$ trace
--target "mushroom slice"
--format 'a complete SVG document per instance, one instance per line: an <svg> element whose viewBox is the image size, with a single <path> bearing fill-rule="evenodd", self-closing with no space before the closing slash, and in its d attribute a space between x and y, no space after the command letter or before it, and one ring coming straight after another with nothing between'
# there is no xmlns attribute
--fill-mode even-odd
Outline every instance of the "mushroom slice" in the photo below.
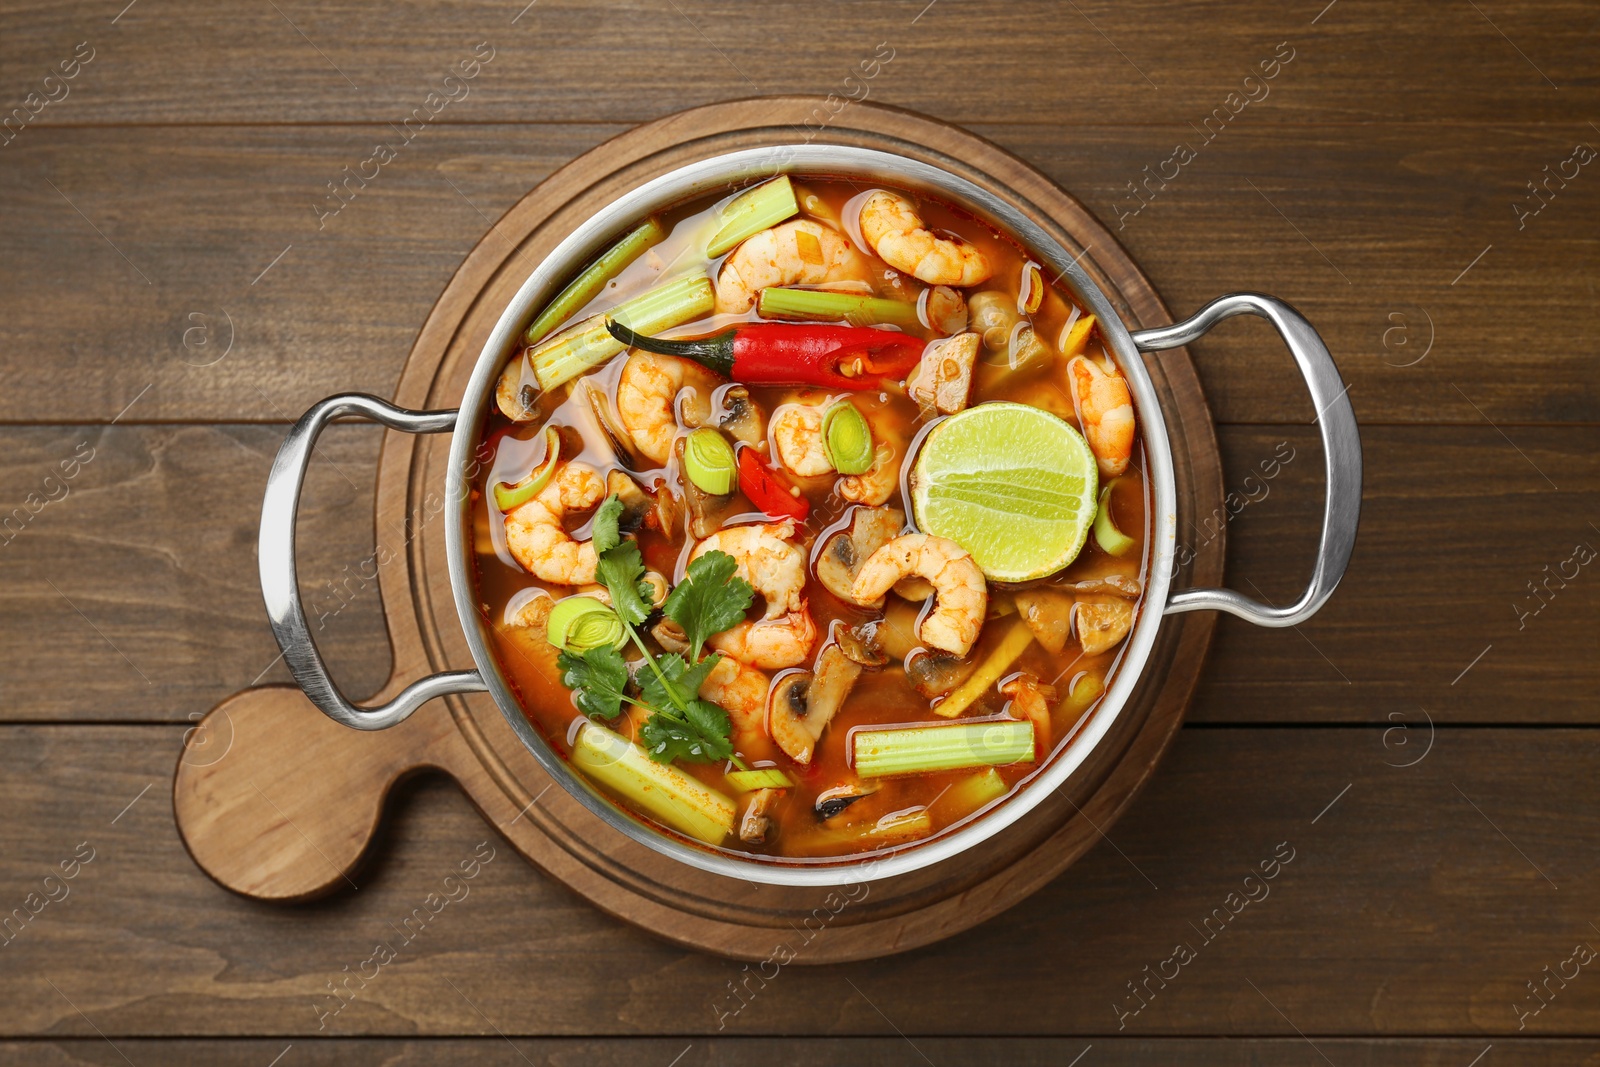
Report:
<svg viewBox="0 0 1600 1067"><path fill-rule="evenodd" d="M741 385L732 385L721 394L718 426L739 442L757 447L765 443L766 436L763 416L757 403L750 395L748 389Z"/></svg>
<svg viewBox="0 0 1600 1067"><path fill-rule="evenodd" d="M1036 761L1051 749L1051 725L1050 707L1057 699L1057 692L1053 686L1042 682L1033 674L1023 673L1000 687L1000 693L1011 698L1010 711L1013 717L1030 720L1034 727Z"/></svg>
<svg viewBox="0 0 1600 1067"><path fill-rule="evenodd" d="M840 622L836 622L832 636L846 656L854 662L864 667L878 668L888 664L889 657L882 647L879 638L879 621L875 621L848 628Z"/></svg>
<svg viewBox="0 0 1600 1067"><path fill-rule="evenodd" d="M872 624L876 643L892 659L903 661L911 657L923 645L917 633L919 607L904 601L894 600L886 604L883 619Z"/></svg>
<svg viewBox="0 0 1600 1067"><path fill-rule="evenodd" d="M1080 581L1072 585L1077 592L1087 594L1119 596L1128 599L1138 599L1142 592L1142 585L1137 579L1118 574L1113 574L1102 577Z"/></svg>
<svg viewBox="0 0 1600 1067"><path fill-rule="evenodd" d="M685 476L679 479L683 482L690 520L689 532L696 540L703 540L723 527L724 522L734 514L737 494L716 495L708 493L696 486L692 480ZM681 436L676 439L674 448L679 470L683 470L683 453L686 437Z"/></svg>
<svg viewBox="0 0 1600 1067"><path fill-rule="evenodd" d="M918 693L929 699L946 695L966 681L976 669L977 665L973 660L940 651L924 651L906 660L905 671Z"/></svg>
<svg viewBox="0 0 1600 1067"><path fill-rule="evenodd" d="M858 506L851 508L849 526L834 533L824 542L815 564L815 573L822 585L841 600L852 603L850 592L859 569L875 551L896 536L904 524L904 513L897 508Z"/></svg>
<svg viewBox="0 0 1600 1067"><path fill-rule="evenodd" d="M830 721L836 715L862 671L861 665L851 660L837 644L828 644L817 657L815 672L793 671L780 676L769 694L768 713L768 734L795 763L810 764L817 742Z"/></svg>
<svg viewBox="0 0 1600 1067"><path fill-rule="evenodd" d="M936 590L932 583L922 578L912 575L898 581L892 588L896 595L910 602L919 604L933 596Z"/></svg>
<svg viewBox="0 0 1600 1067"><path fill-rule="evenodd" d="M1133 621L1133 605L1123 598L1110 596L1094 596L1081 599L1073 611L1078 639L1085 655L1095 655L1113 648L1127 636Z"/></svg>
<svg viewBox="0 0 1600 1067"><path fill-rule="evenodd" d="M762 788L753 794L741 819L739 830L739 839L748 843L761 843L765 841L770 825L769 811L780 794L780 790L773 788Z"/></svg>
<svg viewBox="0 0 1600 1067"><path fill-rule="evenodd" d="M1052 589L1032 589L1016 593L1014 598L1018 611L1033 631L1036 638L1045 649L1053 655L1061 653L1071 635L1072 611L1076 599L1070 594Z"/></svg>
<svg viewBox="0 0 1600 1067"><path fill-rule="evenodd" d="M688 652L688 637L676 622L663 617L651 630L651 634L666 652L683 654Z"/></svg>
<svg viewBox="0 0 1600 1067"><path fill-rule="evenodd" d="M856 782L830 788L819 793L815 805L815 810L820 819L827 820L837 816L852 804L876 792L879 787L876 783Z"/></svg>
<svg viewBox="0 0 1600 1067"><path fill-rule="evenodd" d="M623 506L623 513L619 519L619 527L625 531L637 530L645 521L648 514L655 505L654 499L627 473L619 469L612 469L606 476L605 483L607 496L617 496Z"/></svg>
<svg viewBox="0 0 1600 1067"><path fill-rule="evenodd" d="M981 342L979 334L969 331L929 345L907 385L909 396L925 409L932 408L943 414L954 414L966 408L972 381L973 369Z"/></svg>
<svg viewBox="0 0 1600 1067"><path fill-rule="evenodd" d="M497 380L496 391L496 402L503 415L515 422L527 422L536 418L540 390L524 352L519 352L508 363Z"/></svg>

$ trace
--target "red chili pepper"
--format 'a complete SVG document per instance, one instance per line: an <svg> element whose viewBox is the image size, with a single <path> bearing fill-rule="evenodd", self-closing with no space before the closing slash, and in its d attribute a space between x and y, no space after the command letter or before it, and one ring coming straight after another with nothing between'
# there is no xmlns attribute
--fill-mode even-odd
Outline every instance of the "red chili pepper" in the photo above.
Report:
<svg viewBox="0 0 1600 1067"><path fill-rule="evenodd" d="M611 335L630 347L687 358L733 380L760 385L810 385L853 391L880 389L885 383L903 381L921 359L925 343L907 334L873 328L803 323L745 323L708 338L684 341L644 337L613 319L606 320Z"/></svg>
<svg viewBox="0 0 1600 1067"><path fill-rule="evenodd" d="M787 516L803 522L810 510L809 500L798 493L783 474L766 466L755 448L743 445L738 452L738 481L740 490L756 508L770 516Z"/></svg>

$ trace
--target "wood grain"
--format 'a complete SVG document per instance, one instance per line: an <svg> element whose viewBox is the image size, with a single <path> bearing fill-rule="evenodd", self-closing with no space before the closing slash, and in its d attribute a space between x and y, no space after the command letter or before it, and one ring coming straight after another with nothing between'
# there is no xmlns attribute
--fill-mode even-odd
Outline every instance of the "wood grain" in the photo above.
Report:
<svg viewBox="0 0 1600 1067"><path fill-rule="evenodd" d="M1200 120L1284 41L1296 57L1278 76L1279 121L1367 121L1399 114L1421 121L1497 121L1510 112L1536 122L1592 116L1597 99L1592 76L1593 10L1579 2L1485 8L1494 21L1469 9L1424 6L1397 18L1388 4L1347 0L1321 16L1322 2L1286 7L1261 0L1203 8L1162 0L1130 10L1104 0L1063 6L1036 0L929 4L924 0L867 7L838 0L764 4L760 16L734 0L667 5L617 0L598 5L548 0L533 7L477 0L445 10L411 0L396 4L309 5L140 6L119 17L13 3L0 65L18 73L9 89L18 99L80 40L89 39L99 51L64 102L44 109L43 123L159 123L401 121L482 40L496 48L493 59L435 122L521 121L533 113L562 121L642 121L708 101L776 93L856 94L966 123L1006 121L1025 113L1044 123L1070 117L1115 124ZM881 41L894 51L892 61L865 81L859 75ZM599 76L596 55L619 58Z"/></svg>
<svg viewBox="0 0 1600 1067"><path fill-rule="evenodd" d="M557 1039L497 1036L428 1040L382 1039L295 1039L171 1040L117 1037L115 1047L136 1063L158 1063L174 1067L260 1067L287 1049L297 1065L351 1067L525 1067L529 1062L557 1067L620 1067L640 1064L685 1067L746 1067L749 1063L774 1062L796 1067L925 1067L926 1063L1058 1067L1092 1048L1095 1063L1115 1067L1175 1062L1196 1067L1256 1067L1261 1064L1322 1063L1318 1051L1342 1067L1461 1067L1492 1044L1495 1064L1513 1067L1554 1067L1596 1063L1600 1043L1586 1040L1379 1039L1317 1038L1311 1046L1302 1038L1158 1039L1090 1038L955 1038L914 1035L875 1038L725 1038ZM121 1061L105 1039L94 1037L0 1043L0 1064L26 1064L30 1067L98 1067Z"/></svg>
<svg viewBox="0 0 1600 1067"><path fill-rule="evenodd" d="M1294 1029L1321 1036L1594 1036L1600 1025L1600 984L1574 980L1519 1032L1515 1005L1529 997L1524 984L1589 940L1600 818L1589 771L1600 752L1595 731L1448 728L1422 761L1372 728L1183 730L1160 772L1103 844L1022 906L949 941L892 959L822 968L783 968L734 1015L728 984L750 974L734 963L672 947L601 914L519 861L452 787L420 780L393 799L386 847L352 877L359 889L299 909L258 905L223 892L194 867L177 837L165 793L183 730L180 726L0 727L0 824L8 828L0 873L8 913L85 840L96 850L61 902L48 904L0 952L0 1036L95 1036L67 998L106 1034L136 1036L493 1035L591 1036L776 1034L855 1035L1119 1035L1115 999L1186 940L1198 957L1119 1033L1134 1039L1219 1032L1294 1039ZM1260 902L1245 906L1208 945L1195 930L1285 840L1295 852ZM486 839L498 853L408 944L397 927ZM378 941L396 943L400 955L319 1031L318 994L371 956ZM969 976L959 996L935 994L954 975Z"/></svg>
<svg viewBox="0 0 1600 1067"><path fill-rule="evenodd" d="M342 167L370 156L374 139L394 136L387 126L43 129L0 162L0 194L17 207L0 239L0 286L10 297L0 339L12 351L51 354L10 367L0 422L107 421L149 386L127 419L138 421L290 421L322 396L355 388L389 396L413 339L446 282L494 221L557 165L624 129L600 124L444 127L421 136L320 230L315 208ZM1595 133L1585 125L1414 128L1403 124L1287 128L1256 124L1247 111L1136 216L1127 184L1170 155L1181 127L979 126L975 130L1038 166L1104 220L1178 316L1227 291L1256 288L1295 302L1327 336L1361 422L1489 424L1600 422L1600 368L1574 356L1600 343L1589 311L1600 249L1584 220L1595 215L1600 182L1575 182L1519 232L1511 206L1528 180ZM1288 356L1264 324L1228 323L1193 348L1214 413L1221 422L1308 422L1314 413ZM1454 285L1449 284L1490 244L1494 247Z"/></svg>
<svg viewBox="0 0 1600 1067"><path fill-rule="evenodd" d="M1599 666L1591 653L1600 595L1587 567L1564 589L1553 581L1546 607L1520 630L1515 605L1527 612L1541 603L1526 588L1567 559L1577 541L1600 547L1586 503L1600 487L1600 435L1593 427L1507 428L1513 444L1486 427L1369 427L1364 433L1367 462L1363 522L1349 576L1321 615L1297 630L1266 631L1224 618L1191 717L1204 722L1387 722L1391 712L1458 722L1594 722ZM6 603L28 609L0 612L0 638L17 672L0 720L189 721L250 681L287 682L261 606L253 548L261 490L283 426L175 427L0 429L0 499L18 507L83 439L97 450L61 500L46 507L0 553ZM372 581L372 491L378 436L368 427L330 429L311 471L301 525L301 588L334 674L349 692L367 695L387 677L388 655ZM1222 427L1225 486L1246 503L1235 518L1198 515L1184 542L1197 546L1221 523L1228 534L1232 584L1277 599L1295 596L1309 571L1321 506L1322 466L1315 434L1307 427ZM1262 466L1281 454L1295 457L1268 481ZM1490 643L1495 647L1454 686L1450 683ZM1561 487L1550 490L1530 461Z"/></svg>

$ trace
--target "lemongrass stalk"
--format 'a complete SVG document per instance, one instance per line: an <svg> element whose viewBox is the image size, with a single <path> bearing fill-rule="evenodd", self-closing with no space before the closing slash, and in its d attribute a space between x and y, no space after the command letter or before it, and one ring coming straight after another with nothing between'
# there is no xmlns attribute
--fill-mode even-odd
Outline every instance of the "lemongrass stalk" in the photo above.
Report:
<svg viewBox="0 0 1600 1067"><path fill-rule="evenodd" d="M597 723L585 722L578 731L570 761L590 778L671 827L708 844L719 844L733 830L737 804L730 798L671 765L654 762L643 748Z"/></svg>
<svg viewBox="0 0 1600 1067"><path fill-rule="evenodd" d="M758 294L757 311L762 318L798 321L846 322L856 326L887 324L909 329L920 329L921 325L915 304L863 294L791 287L765 287Z"/></svg>
<svg viewBox="0 0 1600 1067"><path fill-rule="evenodd" d="M740 792L751 792L765 788L791 788L794 784L793 780L780 769L774 767L748 770L727 772L725 776L728 783Z"/></svg>
<svg viewBox="0 0 1600 1067"><path fill-rule="evenodd" d="M923 726L868 730L858 729L851 733L854 768L860 777L882 777L937 772L973 767L1006 765L1021 762L1031 762L1035 758L1033 722L1025 720L988 719Z"/></svg>
<svg viewBox="0 0 1600 1067"><path fill-rule="evenodd" d="M995 768L991 766L962 779L951 786L936 800L934 807L945 823L956 821L980 809L1009 792L1009 787Z"/></svg>
<svg viewBox="0 0 1600 1067"><path fill-rule="evenodd" d="M1000 679L1035 639L1032 629L1026 619L1016 622L989 656L967 680L933 709L939 715L949 718L958 716Z"/></svg>
<svg viewBox="0 0 1600 1067"><path fill-rule="evenodd" d="M648 249L663 240L668 235L658 218L651 216L620 240L586 268L551 301L527 329L524 339L530 344L536 343L569 319L603 290L605 286Z"/></svg>
<svg viewBox="0 0 1600 1067"><path fill-rule="evenodd" d="M1100 492L1097 514L1092 528L1097 545L1108 554L1120 557L1136 546L1136 541L1121 531L1116 525L1110 511L1109 502L1115 479Z"/></svg>
<svg viewBox="0 0 1600 1067"><path fill-rule="evenodd" d="M798 213L799 207L791 181L787 175L783 175L745 191L728 203L721 214L721 227L708 244L706 251L707 257L714 258L722 255L749 237Z"/></svg>
<svg viewBox="0 0 1600 1067"><path fill-rule="evenodd" d="M625 348L606 328L607 314L599 314L584 320L529 350L527 357L542 390L550 390L605 362ZM710 313L715 303L713 286L705 275L691 275L653 288L617 306L608 316L643 334L654 334Z"/></svg>

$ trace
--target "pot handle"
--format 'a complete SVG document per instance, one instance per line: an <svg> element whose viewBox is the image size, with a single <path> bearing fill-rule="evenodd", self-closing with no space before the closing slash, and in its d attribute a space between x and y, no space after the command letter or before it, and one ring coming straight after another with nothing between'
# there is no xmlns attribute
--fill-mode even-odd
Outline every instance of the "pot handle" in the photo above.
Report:
<svg viewBox="0 0 1600 1067"><path fill-rule="evenodd" d="M1299 367L1316 408L1325 459L1326 493L1321 537L1311 581L1297 602L1287 607L1273 607L1228 589L1191 589L1173 594L1166 605L1165 614L1213 609L1230 613L1260 626L1287 627L1305 621L1319 610L1342 579L1353 549L1360 515L1362 458L1359 432L1345 386L1328 349L1309 322L1285 301L1257 293L1239 293L1220 296L1182 323L1132 333L1133 342L1140 351L1168 350L1191 343L1224 319L1248 313L1267 319L1278 330Z"/></svg>
<svg viewBox="0 0 1600 1067"><path fill-rule="evenodd" d="M458 411L421 412L400 408L369 395L351 393L326 398L309 409L288 433L273 463L264 496L259 538L259 566L263 595L272 629L295 681L311 701L333 720L355 729L376 730L398 724L429 699L453 693L485 691L487 687L477 671L454 671L431 675L408 686L387 703L370 707L355 705L343 696L327 671L309 629L298 589L295 550L295 530L301 486L319 434L328 423L343 416L357 416L407 433L437 433L454 429Z"/></svg>

